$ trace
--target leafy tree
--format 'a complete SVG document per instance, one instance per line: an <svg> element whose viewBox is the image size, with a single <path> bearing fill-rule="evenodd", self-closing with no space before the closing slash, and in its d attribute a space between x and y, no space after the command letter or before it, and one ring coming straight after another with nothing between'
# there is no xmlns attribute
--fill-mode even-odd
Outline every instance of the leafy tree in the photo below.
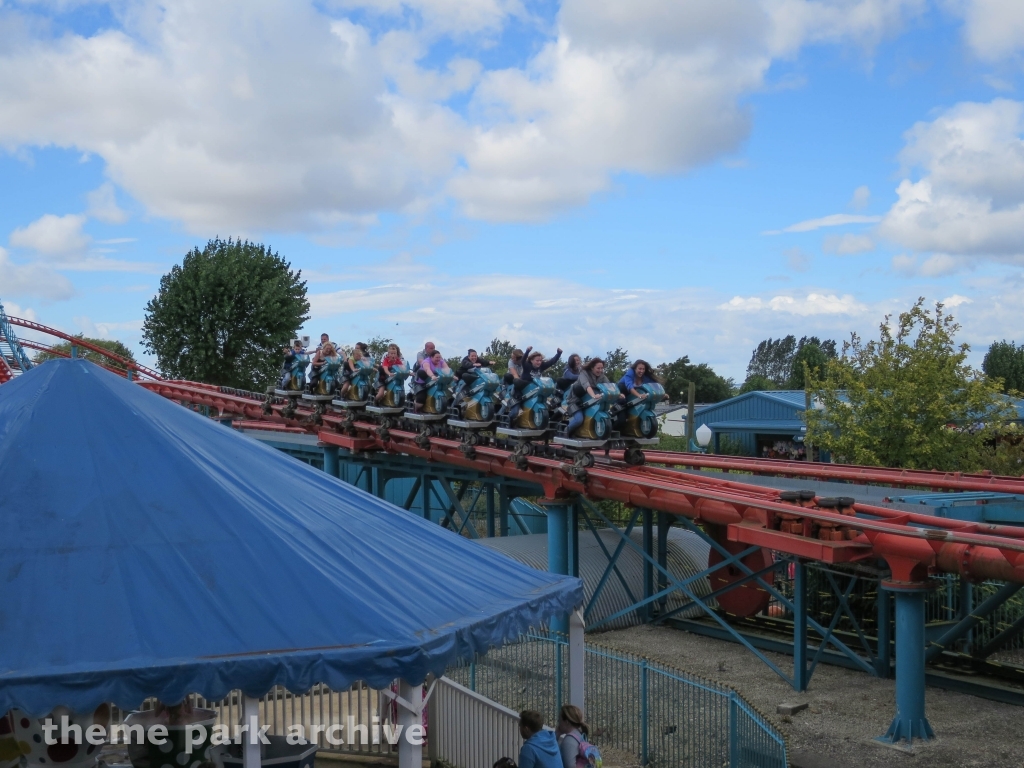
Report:
<svg viewBox="0 0 1024 768"><path fill-rule="evenodd" d="M794 356L790 375L786 385L786 389L805 389L807 373L809 372L814 376L819 376L829 360L828 356L817 343L810 342L801 345Z"/></svg>
<svg viewBox="0 0 1024 768"><path fill-rule="evenodd" d="M605 362L605 374L611 381L616 382L622 377L630 365L630 359L628 351L624 350L619 346L613 350L607 352L599 357ZM585 356L583 360L584 364L593 358L589 356Z"/></svg>
<svg viewBox="0 0 1024 768"><path fill-rule="evenodd" d="M793 334L779 339L770 338L761 342L754 350L747 369L747 377L756 376L767 378L773 382L773 389L790 388L799 389L804 387L791 385L795 381L803 382L803 358L798 363L797 359L806 346L813 345L827 358L833 358L837 356L836 344L834 340L822 340L815 336L803 336L798 341ZM814 355L814 360L818 361L818 356Z"/></svg>
<svg viewBox="0 0 1024 768"><path fill-rule="evenodd" d="M775 339L769 338L760 342L753 352L746 372L748 381L753 377L762 377L772 381L774 390L783 386L789 377L792 366L792 361L797 348L797 341L795 336L789 335L783 338Z"/></svg>
<svg viewBox="0 0 1024 768"><path fill-rule="evenodd" d="M671 363L664 363L657 367L657 371L671 402L687 402L689 382L695 383L695 401L699 403L712 403L727 399L733 395L735 384L732 379L726 379L718 374L706 363L693 365L686 355Z"/></svg>
<svg viewBox="0 0 1024 768"><path fill-rule="evenodd" d="M986 354L982 364L983 371L991 378L1002 379L1002 391L1024 391L1024 345L1018 346L1013 342L1004 340L992 344Z"/></svg>
<svg viewBox="0 0 1024 768"><path fill-rule="evenodd" d="M379 336L375 336L366 343L369 350L375 361L380 362L386 354L388 346L394 341L389 337Z"/></svg>
<svg viewBox="0 0 1024 768"><path fill-rule="evenodd" d="M77 333L76 338L107 350L124 359L135 362L135 357L129 348L120 341L87 337ZM126 367L96 352L79 347L78 356L95 363L119 370L126 370ZM61 355L41 351L36 353L33 359L35 363L41 363L54 359L62 359ZM51 346L55 352L62 352L66 355L70 355L72 346L71 342L62 342Z"/></svg>
<svg viewBox="0 0 1024 768"><path fill-rule="evenodd" d="M739 394L743 394L753 391L769 391L777 389L774 382L766 376L758 374L754 374L747 377L747 378L739 390Z"/></svg>
<svg viewBox="0 0 1024 768"><path fill-rule="evenodd" d="M168 376L248 389L260 388L275 379L285 347L308 318L309 305L300 272L292 271L289 263L267 247L246 241L213 239L202 250L195 248L161 280L158 294L147 304L142 336L147 349L156 355L160 370Z"/></svg>
<svg viewBox="0 0 1024 768"><path fill-rule="evenodd" d="M494 338L490 343L481 356L485 359L493 360L497 363L492 369L492 371L502 377L508 370L508 363L513 351L517 347L511 341Z"/></svg>
<svg viewBox="0 0 1024 768"><path fill-rule="evenodd" d="M992 439L1015 414L994 383L965 363L969 346L953 340L960 327L938 302L933 312L924 308L924 300L920 298L910 310L901 314L894 324L887 315L880 327L880 339L864 342L855 333L844 346L841 358L829 361L820 377L812 376L809 384L823 408L806 412L809 440L843 462L896 467L952 471L978 468Z"/></svg>

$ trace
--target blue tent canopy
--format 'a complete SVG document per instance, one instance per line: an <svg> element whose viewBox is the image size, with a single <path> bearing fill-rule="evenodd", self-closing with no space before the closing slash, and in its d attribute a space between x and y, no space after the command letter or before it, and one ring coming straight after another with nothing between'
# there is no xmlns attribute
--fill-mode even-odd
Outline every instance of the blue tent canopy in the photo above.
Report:
<svg viewBox="0 0 1024 768"><path fill-rule="evenodd" d="M0 388L0 713L15 707L40 716L60 704L85 712L107 700L129 709L151 695L172 704L193 691L215 701L235 688L259 697L278 684L298 693L320 682L341 690L359 679L377 688L399 677L415 685L459 658L482 652L582 603L580 580L534 570L407 513L82 360L50 361Z"/></svg>

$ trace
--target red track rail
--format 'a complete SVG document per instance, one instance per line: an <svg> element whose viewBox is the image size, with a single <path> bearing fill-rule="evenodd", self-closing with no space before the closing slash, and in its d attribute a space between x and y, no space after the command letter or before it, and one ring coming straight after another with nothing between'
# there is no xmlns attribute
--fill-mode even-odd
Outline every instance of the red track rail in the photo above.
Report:
<svg viewBox="0 0 1024 768"><path fill-rule="evenodd" d="M856 517L813 506L806 507L780 501L776 491L724 479L700 477L657 468L598 465L588 471L585 481L574 477L566 463L554 458L529 457L527 469L519 469L509 452L493 447L477 447L473 456L465 455L456 441L432 438L428 448L417 445L415 433L390 429L388 441L381 438L374 423L345 424L343 415L324 414L322 427L313 426L309 409L300 408L290 418L284 414L285 404L273 402L267 415L256 396L190 382L140 382L144 387L173 400L212 407L221 415L238 415L252 422L286 425L318 435L319 441L356 451L377 450L408 455L540 484L549 498L582 492L593 498L609 499L687 517L717 528L731 541L760 546L788 554L829 563L849 562L871 558L885 558L898 581L917 582L926 578L929 570L957 573L976 580L989 579L1024 583L1024 529L958 521L861 504L853 505ZM841 540L823 540L814 534L819 529L850 532ZM780 522L803 520L803 534L780 530ZM355 434L340 434L346 427Z"/></svg>
<svg viewBox="0 0 1024 768"><path fill-rule="evenodd" d="M658 451L646 451L647 460L652 463L703 469L746 472L761 475L807 478L829 481L844 481L862 484L879 484L898 487L919 487L939 490L978 491L1024 494L1024 478L993 475L989 473L946 473L937 471L893 469L867 466L752 458Z"/></svg>
<svg viewBox="0 0 1024 768"><path fill-rule="evenodd" d="M20 346L27 348L45 352L52 355L66 359L71 359L71 354L58 350L51 346L37 342L19 339ZM115 368L107 365L97 364L105 369L123 378L127 376L127 372L125 369Z"/></svg>
<svg viewBox="0 0 1024 768"><path fill-rule="evenodd" d="M119 365L155 380L162 380L162 376L155 371L134 361L125 359L103 348L85 341L82 339L32 321L20 318L8 316L9 322L13 325L34 330L41 333L61 339L79 347L92 351ZM20 344L31 347L31 343L19 339ZM45 351L52 351L50 348Z"/></svg>

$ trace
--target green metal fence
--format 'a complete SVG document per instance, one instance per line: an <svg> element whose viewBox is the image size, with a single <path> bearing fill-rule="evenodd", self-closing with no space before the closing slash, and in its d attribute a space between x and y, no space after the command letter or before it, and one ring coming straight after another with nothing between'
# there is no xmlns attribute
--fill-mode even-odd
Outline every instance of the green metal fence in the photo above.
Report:
<svg viewBox="0 0 1024 768"><path fill-rule="evenodd" d="M633 655L586 643L585 680L585 716L591 727L591 740L600 747L634 758L640 765L692 767L784 768L788 765L783 735L732 689ZM568 691L567 638L538 631L446 672L448 677L513 710L533 709L542 713L552 725Z"/></svg>

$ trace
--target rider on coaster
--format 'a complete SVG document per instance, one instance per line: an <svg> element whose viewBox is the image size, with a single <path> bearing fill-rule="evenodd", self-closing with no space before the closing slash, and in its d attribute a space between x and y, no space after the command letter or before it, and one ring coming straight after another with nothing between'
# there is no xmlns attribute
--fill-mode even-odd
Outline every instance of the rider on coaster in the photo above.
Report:
<svg viewBox="0 0 1024 768"><path fill-rule="evenodd" d="M568 357L566 365L561 377L556 381L556 387L560 392L564 392L576 382L582 369L582 362L581 357L577 354L573 353Z"/></svg>
<svg viewBox="0 0 1024 768"><path fill-rule="evenodd" d="M646 393L639 392L636 388L645 384L660 383L657 377L653 372L650 365L642 359L637 359L625 373L618 383L618 388L627 399L631 396L636 397L647 398Z"/></svg>
<svg viewBox="0 0 1024 768"><path fill-rule="evenodd" d="M558 362L562 353L562 348L557 348L556 355L545 361L542 353L538 351L528 354L522 368L522 373L513 383L513 391L518 395L527 387L534 378L538 377L549 368ZM521 408L521 403L515 402L510 412L510 419L515 419ZM533 348L528 346L527 353Z"/></svg>
<svg viewBox="0 0 1024 768"><path fill-rule="evenodd" d="M392 343L388 345L387 352L378 368L378 376L379 386L377 394L374 402L379 403L385 394L385 383L392 373L392 366L399 366L404 364L401 354L400 349L397 344Z"/></svg>
<svg viewBox="0 0 1024 768"><path fill-rule="evenodd" d="M463 358L455 375L459 379L464 382L466 389L472 386L477 377L477 369L484 367L492 367L496 365L496 361L490 360L481 360L475 349L469 349L466 357Z"/></svg>
<svg viewBox="0 0 1024 768"><path fill-rule="evenodd" d="M570 419L566 427L566 436L570 437L582 424L584 420L584 411L581 405L588 397L593 398L598 396L593 387L599 384L611 383L604 372L605 364L601 358L594 358L584 365L575 384L570 389L570 397L568 405L568 415Z"/></svg>
<svg viewBox="0 0 1024 768"><path fill-rule="evenodd" d="M280 376L280 389L287 389L289 385L293 370L299 363L298 357L306 352L300 339L295 339L291 348L286 348Z"/></svg>
<svg viewBox="0 0 1024 768"><path fill-rule="evenodd" d="M518 348L514 349L507 365L508 370L503 379L503 384L507 385L511 385L522 376L524 361L524 354L528 355L532 349L532 345L526 349L525 353Z"/></svg>
<svg viewBox="0 0 1024 768"><path fill-rule="evenodd" d="M314 389L317 385L322 374L323 369L327 362L336 362L338 357L337 352L333 344L328 340L326 340L327 334L322 334L321 338L325 340L318 347L311 361L311 372L309 378L310 389Z"/></svg>
<svg viewBox="0 0 1024 768"><path fill-rule="evenodd" d="M351 387L351 380L357 364L365 357L369 357L367 344L361 342L357 342L350 357L344 362L342 378L343 384L340 393L340 399L345 400Z"/></svg>
<svg viewBox="0 0 1024 768"><path fill-rule="evenodd" d="M439 350L435 349L432 354L421 361L420 367L416 374L417 387L414 397L416 411L420 410L426 401L427 391L431 382L438 377L437 373L451 373L450 369Z"/></svg>

